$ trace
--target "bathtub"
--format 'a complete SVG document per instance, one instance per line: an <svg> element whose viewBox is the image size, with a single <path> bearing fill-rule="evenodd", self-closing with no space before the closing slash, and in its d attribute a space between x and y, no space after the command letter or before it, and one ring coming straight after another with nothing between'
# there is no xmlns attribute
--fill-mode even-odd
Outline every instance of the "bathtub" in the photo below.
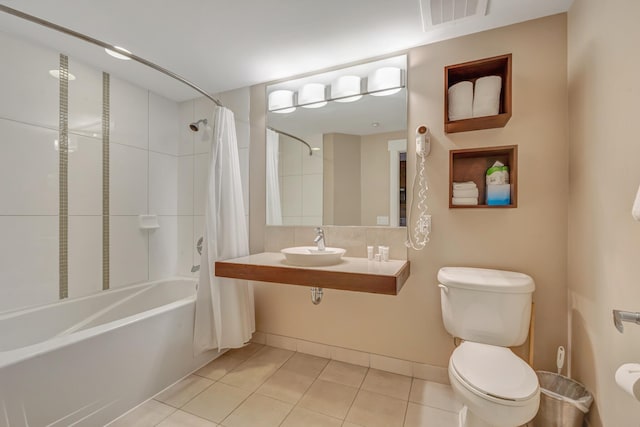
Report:
<svg viewBox="0 0 640 427"><path fill-rule="evenodd" d="M0 427L31 426L103 426L184 376L216 357L219 353L212 351L193 357L192 344L196 280L179 278L135 285L37 307L0 314Z"/></svg>

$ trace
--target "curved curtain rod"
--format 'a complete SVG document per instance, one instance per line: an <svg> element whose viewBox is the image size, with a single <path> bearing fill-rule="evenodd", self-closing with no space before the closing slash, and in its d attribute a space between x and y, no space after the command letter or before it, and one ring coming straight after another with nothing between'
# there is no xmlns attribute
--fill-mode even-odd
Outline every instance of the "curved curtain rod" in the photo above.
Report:
<svg viewBox="0 0 640 427"><path fill-rule="evenodd" d="M311 145L304 140L298 137L283 131L274 128L269 126L266 128L275 132L283 135L298 141L307 146L309 150L309 155L312 156L313 152Z"/></svg>
<svg viewBox="0 0 640 427"><path fill-rule="evenodd" d="M126 52L110 44L51 22L6 6L0 4L0 11L54 30L85 41L104 48L111 50L149 67L183 83L195 90L222 108L224 106L221 102L193 83L177 74L154 63L131 53Z"/></svg>

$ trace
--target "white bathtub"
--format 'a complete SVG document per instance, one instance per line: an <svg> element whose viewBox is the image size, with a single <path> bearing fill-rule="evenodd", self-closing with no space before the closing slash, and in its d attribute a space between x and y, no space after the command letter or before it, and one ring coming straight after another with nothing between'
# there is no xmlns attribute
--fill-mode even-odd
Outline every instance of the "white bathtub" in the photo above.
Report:
<svg viewBox="0 0 640 427"><path fill-rule="evenodd" d="M96 295L68 300L34 308L0 314L0 427L79 426L102 426L217 356L217 352L209 352L194 358L192 352L193 325L195 302L195 280L181 278L141 284L102 292Z"/></svg>

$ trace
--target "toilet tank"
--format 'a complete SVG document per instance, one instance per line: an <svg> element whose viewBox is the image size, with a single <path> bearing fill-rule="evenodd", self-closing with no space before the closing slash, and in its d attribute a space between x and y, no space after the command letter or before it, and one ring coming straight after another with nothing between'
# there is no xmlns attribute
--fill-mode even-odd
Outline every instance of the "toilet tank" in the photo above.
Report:
<svg viewBox="0 0 640 427"><path fill-rule="evenodd" d="M526 274L507 271L462 267L444 267L438 271L438 280L440 288L442 315L445 328L451 335L470 341L506 347L521 345L526 340L530 321L532 296L535 286L533 279Z"/></svg>

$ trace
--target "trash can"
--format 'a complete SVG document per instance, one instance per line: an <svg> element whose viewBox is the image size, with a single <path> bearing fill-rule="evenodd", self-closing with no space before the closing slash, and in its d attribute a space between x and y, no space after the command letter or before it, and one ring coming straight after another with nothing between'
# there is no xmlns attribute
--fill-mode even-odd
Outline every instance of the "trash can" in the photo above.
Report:
<svg viewBox="0 0 640 427"><path fill-rule="evenodd" d="M534 427L582 427L584 416L588 412L593 400L591 393L581 384L571 379L556 373L541 371L537 371L541 391L539 411L532 422Z"/></svg>

